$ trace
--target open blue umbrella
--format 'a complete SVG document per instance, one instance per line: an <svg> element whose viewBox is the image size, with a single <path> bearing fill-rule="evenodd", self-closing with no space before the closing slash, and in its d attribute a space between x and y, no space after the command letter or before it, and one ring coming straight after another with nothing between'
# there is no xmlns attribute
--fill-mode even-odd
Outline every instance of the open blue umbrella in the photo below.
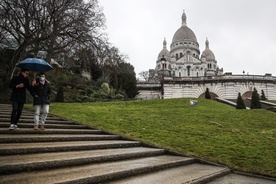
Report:
<svg viewBox="0 0 276 184"><path fill-rule="evenodd" d="M35 58L28 58L22 61L18 64L16 65L17 67L22 69L26 69L30 71L37 72L44 72L48 71L52 69L52 66L44 60L43 59Z"/></svg>

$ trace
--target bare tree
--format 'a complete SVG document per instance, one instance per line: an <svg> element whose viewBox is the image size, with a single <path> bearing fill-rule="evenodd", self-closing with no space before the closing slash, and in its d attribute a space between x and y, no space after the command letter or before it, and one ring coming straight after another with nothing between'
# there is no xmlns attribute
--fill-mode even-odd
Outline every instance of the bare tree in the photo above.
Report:
<svg viewBox="0 0 276 184"><path fill-rule="evenodd" d="M139 77L140 75L143 79L144 80L146 81L144 82L149 82L149 77L150 79L149 75L149 71L143 71L139 73Z"/></svg>
<svg viewBox="0 0 276 184"><path fill-rule="evenodd" d="M99 44L105 45L107 40L103 31L105 22L105 18L101 8L98 5L98 0L91 0L87 3L82 0L9 0L1 0L0 9L0 27L1 33L0 38L8 43L10 47L14 48L15 52L9 66L10 74L11 76L16 63L28 56L30 53L37 57L38 51L45 51L47 54L45 59L49 62L51 58L56 57L60 54L62 54L68 58L73 57L75 52L79 49L90 47L100 50Z"/></svg>
<svg viewBox="0 0 276 184"><path fill-rule="evenodd" d="M69 56L73 56L76 51L80 49L81 50L85 48L92 48L95 50L102 50L98 47L99 43L106 44L106 39L104 34L101 29L104 28L105 20L104 16L101 9L98 5L96 0L91 1L85 4L82 0L72 1L74 0L64 0L59 2L54 1L58 5L52 4L54 5L48 7L53 27L49 32L51 32L50 37L47 41L48 49L47 60L58 53L66 52Z"/></svg>

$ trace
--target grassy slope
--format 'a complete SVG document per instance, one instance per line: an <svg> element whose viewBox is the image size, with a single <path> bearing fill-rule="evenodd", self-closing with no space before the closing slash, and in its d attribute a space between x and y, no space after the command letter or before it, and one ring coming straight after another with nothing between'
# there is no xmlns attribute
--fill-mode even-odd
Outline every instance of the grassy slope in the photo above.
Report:
<svg viewBox="0 0 276 184"><path fill-rule="evenodd" d="M197 157L214 162L224 164L232 168L248 172L268 175L276 177L276 114L272 112L264 110L237 110L234 108L217 102L204 99L197 99L199 103L196 107L189 105L189 99L168 99L164 100L144 101L111 102L101 103L52 103L50 109L51 113L88 125L127 137L152 144L188 155Z"/></svg>

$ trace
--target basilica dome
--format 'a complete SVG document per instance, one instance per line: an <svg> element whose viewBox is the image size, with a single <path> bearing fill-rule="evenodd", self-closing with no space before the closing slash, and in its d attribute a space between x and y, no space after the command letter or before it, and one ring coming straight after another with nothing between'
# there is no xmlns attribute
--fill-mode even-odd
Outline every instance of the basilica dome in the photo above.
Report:
<svg viewBox="0 0 276 184"><path fill-rule="evenodd" d="M164 49L159 53L158 58L159 59L163 57L166 58L170 57L170 52L166 49Z"/></svg>
<svg viewBox="0 0 276 184"><path fill-rule="evenodd" d="M175 42L185 41L189 41L197 43L197 39L195 34L194 33L187 25L186 20L186 16L185 12L183 12L182 17L182 25L175 33L172 40L172 44L177 43Z"/></svg>
<svg viewBox="0 0 276 184"><path fill-rule="evenodd" d="M215 57L213 53L210 49L205 49L202 54L201 57L202 58L206 58L206 60L215 60Z"/></svg>
<svg viewBox="0 0 276 184"><path fill-rule="evenodd" d="M206 47L204 51L202 53L201 58L206 58L207 61L212 61L213 60L214 61L215 60L215 56L213 52L209 49L209 42L207 38L205 43Z"/></svg>
<svg viewBox="0 0 276 184"><path fill-rule="evenodd" d="M158 60L162 58L163 57L166 59L170 58L170 53L167 49L166 45L167 45L166 39L164 39L163 44L163 48L158 55Z"/></svg>
<svg viewBox="0 0 276 184"><path fill-rule="evenodd" d="M179 28L176 32L173 37L172 43L174 43L182 41L189 41L196 42L197 44L197 39L194 33L190 28L186 26L183 26Z"/></svg>

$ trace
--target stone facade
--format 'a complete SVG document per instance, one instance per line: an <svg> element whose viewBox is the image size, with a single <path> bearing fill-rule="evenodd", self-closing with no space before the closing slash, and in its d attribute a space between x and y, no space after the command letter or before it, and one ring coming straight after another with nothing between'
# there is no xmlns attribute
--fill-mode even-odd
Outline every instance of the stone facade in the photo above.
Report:
<svg viewBox="0 0 276 184"><path fill-rule="evenodd" d="M223 76L203 77L187 77L183 78L175 77L164 77L163 84L164 95L163 96L164 99L173 98L203 98L207 87L213 99L216 97L226 99L237 99L240 92L243 98L250 98L254 87L258 92L261 96L262 89L267 99L272 100L276 100L276 77L269 75L259 76L261 75L221 75ZM155 99L162 98L162 87L161 83L138 83L138 86L140 94L136 97L143 99Z"/></svg>

